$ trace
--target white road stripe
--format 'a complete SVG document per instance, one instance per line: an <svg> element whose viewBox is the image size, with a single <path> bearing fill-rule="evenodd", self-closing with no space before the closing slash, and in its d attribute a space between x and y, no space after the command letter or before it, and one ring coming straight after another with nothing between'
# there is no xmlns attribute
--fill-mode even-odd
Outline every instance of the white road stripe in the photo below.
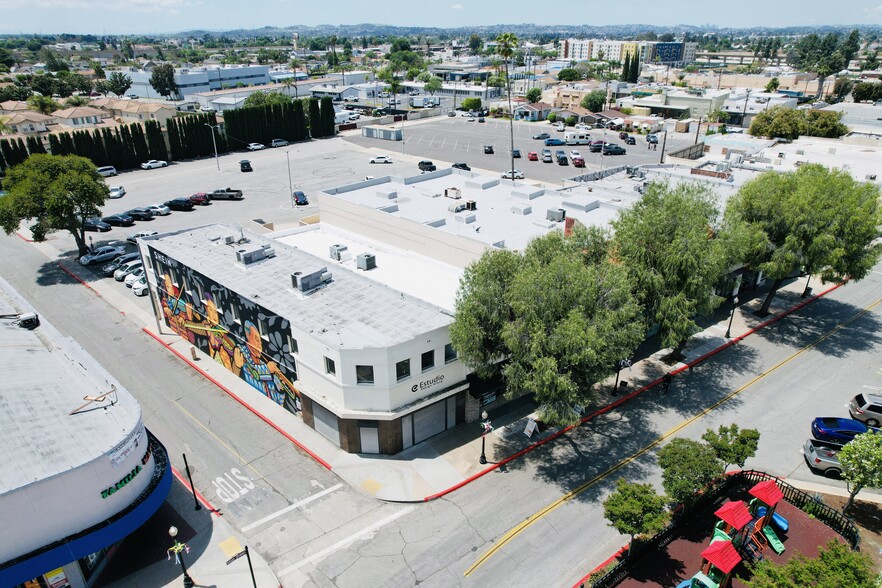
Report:
<svg viewBox="0 0 882 588"><path fill-rule="evenodd" d="M882 387L873 386L867 385L863 385L862 388L867 389L879 391L882 391Z"/></svg>
<svg viewBox="0 0 882 588"><path fill-rule="evenodd" d="M337 490L343 487L343 484L338 484L312 495L307 498L282 509L242 528L242 532L247 532L286 513L305 505L321 497Z"/></svg>
<svg viewBox="0 0 882 588"><path fill-rule="evenodd" d="M329 555L341 549L384 526L413 511L415 507L407 507L383 519L372 524L358 532L316 553L301 561L278 572L278 576L280 577L292 572L303 566L324 558Z"/></svg>

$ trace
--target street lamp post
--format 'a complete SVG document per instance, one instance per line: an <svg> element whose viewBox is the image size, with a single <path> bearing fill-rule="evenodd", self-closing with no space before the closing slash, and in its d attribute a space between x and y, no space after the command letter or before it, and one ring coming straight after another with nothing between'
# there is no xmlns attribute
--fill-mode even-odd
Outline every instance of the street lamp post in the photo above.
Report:
<svg viewBox="0 0 882 588"><path fill-rule="evenodd" d="M731 338L731 328L738 302L738 297L733 295L733 304L728 325L727 330L725 334L725 338L727 339Z"/></svg>
<svg viewBox="0 0 882 588"><path fill-rule="evenodd" d="M212 130L212 138L215 158L217 167L217 171L220 172L218 155L217 148L216 144L215 131L218 125L212 125L204 122L205 126L209 126Z"/></svg>
<svg viewBox="0 0 882 588"><path fill-rule="evenodd" d="M295 206L291 173L290 163L289 150L285 150L286 155L287 165L289 185L289 192L291 200L292 210L293 210Z"/></svg>
<svg viewBox="0 0 882 588"><path fill-rule="evenodd" d="M493 428L488 418L488 414L486 411L482 411L481 416L482 420L481 424L482 428L482 448L480 457L479 461L482 465L487 463L485 451L485 442L486 434L492 431Z"/></svg>
<svg viewBox="0 0 882 588"><path fill-rule="evenodd" d="M176 537L178 533L178 529L174 526L171 526L168 530L169 535L174 541L174 545L167 551L175 553L175 559L180 563L183 573L183 584L185 588L193 588L194 582L187 572L183 556L184 551L189 552L189 547L184 543L177 541Z"/></svg>

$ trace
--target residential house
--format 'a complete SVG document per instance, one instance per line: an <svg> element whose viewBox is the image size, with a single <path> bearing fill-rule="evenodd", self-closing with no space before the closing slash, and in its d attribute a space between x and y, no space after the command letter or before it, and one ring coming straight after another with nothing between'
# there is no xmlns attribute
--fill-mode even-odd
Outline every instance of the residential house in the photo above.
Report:
<svg viewBox="0 0 882 588"><path fill-rule="evenodd" d="M92 105L109 112L115 120L124 124L154 120L160 123L164 129L167 125L167 121L175 116L177 111L173 105L162 103L147 103L136 100L125 100L114 98L102 98L92 101Z"/></svg>
<svg viewBox="0 0 882 588"><path fill-rule="evenodd" d="M512 108L515 120L538 121L542 121L546 120L548 116L555 108L550 105L542 102L538 102L533 104L526 103Z"/></svg>
<svg viewBox="0 0 882 588"><path fill-rule="evenodd" d="M104 111L88 106L81 106L62 109L53 112L52 116L61 127L74 130L92 128L101 124L103 118L110 118Z"/></svg>
<svg viewBox="0 0 882 588"><path fill-rule="evenodd" d="M5 123L10 129L10 134L35 134L44 133L48 131L47 125L54 124L55 119L51 116L28 110L14 112L8 115L3 115L5 118Z"/></svg>
<svg viewBox="0 0 882 588"><path fill-rule="evenodd" d="M24 101L18 101L10 100L8 101L0 102L0 114L10 114L16 112L29 110L29 105Z"/></svg>

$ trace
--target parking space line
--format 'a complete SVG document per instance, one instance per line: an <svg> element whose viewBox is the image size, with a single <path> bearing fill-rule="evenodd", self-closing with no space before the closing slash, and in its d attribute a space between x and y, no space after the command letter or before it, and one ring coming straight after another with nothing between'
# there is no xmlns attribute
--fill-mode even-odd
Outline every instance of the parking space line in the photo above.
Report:
<svg viewBox="0 0 882 588"><path fill-rule="evenodd" d="M242 528L242 532L245 533L261 525L287 513L322 497L343 487L343 484L338 484L310 496L302 500L254 522Z"/></svg>

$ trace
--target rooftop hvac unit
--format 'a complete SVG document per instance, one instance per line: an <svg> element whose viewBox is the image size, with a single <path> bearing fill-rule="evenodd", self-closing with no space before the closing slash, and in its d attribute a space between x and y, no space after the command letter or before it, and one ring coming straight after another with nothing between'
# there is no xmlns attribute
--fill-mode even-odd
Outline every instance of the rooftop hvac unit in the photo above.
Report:
<svg viewBox="0 0 882 588"><path fill-rule="evenodd" d="M739 154L735 154L730 157L730 164L733 165L740 164L743 160L743 155Z"/></svg>
<svg viewBox="0 0 882 588"><path fill-rule="evenodd" d="M238 249L236 252L237 261L246 266L265 258L265 250L261 247L250 249Z"/></svg>
<svg viewBox="0 0 882 588"><path fill-rule="evenodd" d="M473 200L467 200L466 203L466 210L468 210L472 211L476 210L476 202Z"/></svg>
<svg viewBox="0 0 882 588"><path fill-rule="evenodd" d="M460 188L453 187L451 188L444 188L444 196L450 198L455 199L459 199L462 197Z"/></svg>
<svg viewBox="0 0 882 588"><path fill-rule="evenodd" d="M275 249L270 246L264 246L263 248L265 257L270 258L275 257Z"/></svg>
<svg viewBox="0 0 882 588"><path fill-rule="evenodd" d="M454 203L448 206L448 211L454 213L458 213L466 209L466 207L465 203Z"/></svg>
<svg viewBox="0 0 882 588"><path fill-rule="evenodd" d="M362 253L357 256L357 268L363 270L367 271L376 268L376 259L375 255L368 253Z"/></svg>
<svg viewBox="0 0 882 588"><path fill-rule="evenodd" d="M563 222L566 217L566 211L563 209L548 209L547 214L547 220L555 222Z"/></svg>
<svg viewBox="0 0 882 588"><path fill-rule="evenodd" d="M327 272L327 268L324 267L320 269L307 274L300 272L295 272L292 276L292 286L297 290L303 292L307 292L319 286L324 282L330 280L331 273Z"/></svg>
<svg viewBox="0 0 882 588"><path fill-rule="evenodd" d="M348 249L347 246L339 244L332 244L329 249L330 258L340 262L344 254L342 253Z"/></svg>
<svg viewBox="0 0 882 588"><path fill-rule="evenodd" d="M234 243L236 238L232 235L227 235L225 236L224 237L224 242L225 244L230 245Z"/></svg>
<svg viewBox="0 0 882 588"><path fill-rule="evenodd" d="M730 166L729 162L725 161L723 162L718 162L716 165L716 171L719 172L726 172L730 170Z"/></svg>
<svg viewBox="0 0 882 588"><path fill-rule="evenodd" d="M865 177L866 180L871 181L875 181L877 177L876 174L867 174Z"/></svg>

